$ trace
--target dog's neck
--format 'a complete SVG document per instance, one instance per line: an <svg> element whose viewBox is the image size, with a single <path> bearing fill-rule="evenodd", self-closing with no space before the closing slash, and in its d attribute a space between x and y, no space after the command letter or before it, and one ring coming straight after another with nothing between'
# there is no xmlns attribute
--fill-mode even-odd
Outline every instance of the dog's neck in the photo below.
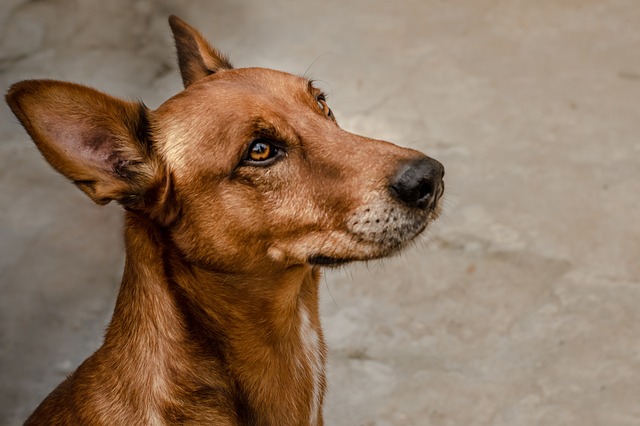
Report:
<svg viewBox="0 0 640 426"><path fill-rule="evenodd" d="M129 370L120 372L121 380L129 380L126 389L146 387L145 391L162 400L144 402L149 406L148 419L164 417L168 410L174 418L181 418L195 412L204 421L207 407L232 407L228 413L215 412L216 418L240 416L239 421L248 424L322 424L321 408L325 384L324 370L325 349L318 316L318 270L307 266L300 266L260 275L242 274L224 274L194 266L185 261L161 230L148 221L127 212L126 229L127 256L122 286L102 350L123 356L140 353L139 358L112 368ZM203 407L194 407L191 401L201 399Z"/></svg>

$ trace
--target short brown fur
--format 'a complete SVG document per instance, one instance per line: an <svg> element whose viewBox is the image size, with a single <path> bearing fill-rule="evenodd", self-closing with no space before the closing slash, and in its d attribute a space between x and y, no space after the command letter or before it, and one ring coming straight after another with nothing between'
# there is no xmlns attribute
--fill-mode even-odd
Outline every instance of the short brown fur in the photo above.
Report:
<svg viewBox="0 0 640 426"><path fill-rule="evenodd" d="M103 345L41 403L25 424L34 425L138 425L149 424L284 425L322 425L322 401L326 385L324 371L326 353L318 312L319 266L385 257L400 250L438 216L442 170L430 188L432 193L415 200L389 190L401 168L428 159L419 152L348 133L338 126L321 92L304 78L260 68L235 69L191 27L175 17L171 19L185 89L152 112L141 104L123 101L77 84L45 80L20 82L11 87L5 99L49 163L100 205L115 199L126 209L125 233L126 261L121 288ZM247 155L257 141L265 143L277 154L266 162L254 161ZM428 198L429 207L415 207Z"/></svg>

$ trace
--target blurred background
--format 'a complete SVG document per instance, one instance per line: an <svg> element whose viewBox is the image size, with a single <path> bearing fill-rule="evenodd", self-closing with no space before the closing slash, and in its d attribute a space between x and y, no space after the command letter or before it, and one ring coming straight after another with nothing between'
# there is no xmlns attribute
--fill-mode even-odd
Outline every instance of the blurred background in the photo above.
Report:
<svg viewBox="0 0 640 426"><path fill-rule="evenodd" d="M329 102L344 129L419 149L446 165L446 214L417 245L397 258L328 272L321 282L323 321L330 352L325 416L327 425L640 425L640 4L635 0L403 0L305 1L159 0L2 0L0 7L0 89L20 79L45 77L79 82L123 98L143 100L152 109L181 89L167 17L173 12L195 26L237 66L263 66L311 76L330 94ZM65 376L98 347L112 311L123 265L122 214L118 206L97 207L45 163L4 103L0 106L0 425L18 425Z"/></svg>

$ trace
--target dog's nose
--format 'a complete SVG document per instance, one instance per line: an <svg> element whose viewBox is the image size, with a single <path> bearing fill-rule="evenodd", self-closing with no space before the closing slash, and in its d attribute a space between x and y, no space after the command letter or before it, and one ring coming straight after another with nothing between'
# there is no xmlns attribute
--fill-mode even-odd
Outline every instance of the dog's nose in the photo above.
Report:
<svg viewBox="0 0 640 426"><path fill-rule="evenodd" d="M401 166L396 174L391 180L389 187L390 192L394 197L408 206L424 209L434 207L444 191L444 184L442 179L444 175L444 168L441 163L433 159L426 157L425 157L405 163Z"/></svg>

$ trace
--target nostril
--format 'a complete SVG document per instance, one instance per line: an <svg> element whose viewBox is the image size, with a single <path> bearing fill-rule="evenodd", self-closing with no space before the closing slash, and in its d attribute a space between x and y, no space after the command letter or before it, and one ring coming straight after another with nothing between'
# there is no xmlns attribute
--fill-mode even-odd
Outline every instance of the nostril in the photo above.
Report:
<svg viewBox="0 0 640 426"><path fill-rule="evenodd" d="M435 193L434 192L434 184L429 180L423 180L419 190L419 199L422 199L430 196Z"/></svg>
<svg viewBox="0 0 640 426"><path fill-rule="evenodd" d="M418 197L415 202L415 206L421 208L432 207L436 199L435 191L435 182L431 179L424 179L421 183L419 189Z"/></svg>

